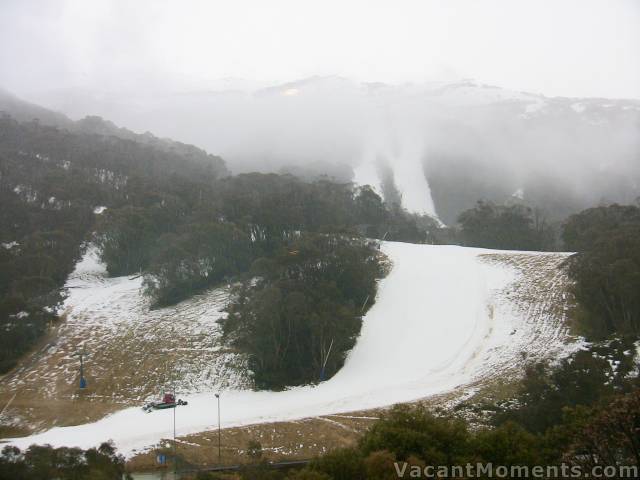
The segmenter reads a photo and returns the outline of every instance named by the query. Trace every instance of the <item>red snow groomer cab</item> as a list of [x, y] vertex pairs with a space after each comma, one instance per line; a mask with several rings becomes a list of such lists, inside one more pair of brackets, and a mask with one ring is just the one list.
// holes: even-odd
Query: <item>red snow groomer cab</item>
[[175, 396], [171, 393], [165, 393], [163, 397], [162, 403], [164, 404], [168, 404], [175, 403]]
[[144, 411], [149, 412], [153, 410], [173, 408], [183, 405], [187, 405], [187, 402], [180, 399], [176, 400], [174, 393], [164, 393], [161, 402], [152, 402], [144, 406], [143, 409]]

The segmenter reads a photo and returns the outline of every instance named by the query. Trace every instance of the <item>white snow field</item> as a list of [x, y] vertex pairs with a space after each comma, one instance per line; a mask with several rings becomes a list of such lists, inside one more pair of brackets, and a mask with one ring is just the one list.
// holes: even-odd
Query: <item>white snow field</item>
[[[563, 275], [557, 267], [567, 254], [503, 252], [452, 246], [435, 246], [385, 242], [380, 247], [394, 264], [389, 275], [380, 281], [376, 302], [364, 317], [361, 334], [340, 372], [320, 385], [293, 388], [283, 392], [258, 392], [235, 386], [223, 387], [221, 393], [222, 428], [362, 410], [416, 400], [452, 390], [483, 378], [499, 375], [521, 363], [524, 355], [536, 358], [559, 358], [578, 347], [579, 341], [570, 337], [564, 324], [565, 296], [559, 283]], [[34, 443], [87, 448], [112, 438], [120, 452], [128, 456], [144, 450], [173, 435], [173, 410], [144, 413], [139, 406], [118, 411], [93, 423], [52, 429], [29, 437], [10, 439], [11, 443], [23, 448]], [[177, 434], [182, 435], [217, 428], [217, 407], [214, 382], [208, 391], [178, 394], [190, 404], [175, 410]], [[79, 311], [96, 308], [92, 303], [105, 301], [97, 284], [88, 295], [71, 292], [68, 302], [73, 308], [73, 318], [78, 318]], [[111, 279], [123, 295], [126, 284], [140, 280]], [[538, 271], [537, 278], [528, 282], [524, 292], [517, 286], [532, 275], [527, 270]], [[522, 300], [533, 292], [540, 301]]]

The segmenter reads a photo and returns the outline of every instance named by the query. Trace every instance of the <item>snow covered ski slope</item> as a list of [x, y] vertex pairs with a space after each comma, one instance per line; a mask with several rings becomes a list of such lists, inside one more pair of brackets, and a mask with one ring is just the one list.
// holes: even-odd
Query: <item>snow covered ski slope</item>
[[[392, 271], [380, 282], [376, 302], [364, 318], [361, 335], [342, 369], [331, 379], [319, 385], [294, 388], [283, 392], [257, 392], [237, 387], [228, 387], [221, 392], [222, 426], [227, 427], [361, 410], [417, 400], [512, 371], [522, 363], [522, 358], [558, 358], [576, 348], [578, 343], [568, 335], [564, 320], [567, 304], [562, 285], [564, 274], [558, 266], [567, 255], [518, 252], [501, 252], [452, 246], [433, 246], [386, 242], [380, 247], [393, 263]], [[96, 422], [77, 426], [56, 428], [28, 437], [12, 439], [11, 442], [23, 448], [33, 443], [88, 447], [111, 438], [122, 453], [130, 455], [172, 436], [173, 410], [145, 413], [137, 406], [116, 412]], [[217, 427], [217, 410], [213, 390], [179, 396], [189, 402], [189, 406], [177, 408], [176, 415], [178, 436]], [[90, 299], [85, 297], [81, 308], [89, 308]]]

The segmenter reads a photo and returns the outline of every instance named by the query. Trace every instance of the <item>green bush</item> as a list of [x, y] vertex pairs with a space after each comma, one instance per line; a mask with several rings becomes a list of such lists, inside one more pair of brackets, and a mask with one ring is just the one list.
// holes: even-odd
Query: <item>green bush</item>
[[332, 480], [366, 480], [366, 469], [363, 455], [359, 449], [347, 448], [333, 450], [327, 453], [313, 461], [308, 468], [329, 476]]
[[443, 417], [437, 417], [421, 406], [402, 405], [394, 407], [383, 415], [364, 436], [360, 443], [360, 448], [365, 455], [384, 450], [391, 452], [400, 460], [406, 460], [412, 456], [420, 458], [432, 465], [457, 465], [466, 463], [471, 457], [471, 449], [470, 436], [464, 421]]

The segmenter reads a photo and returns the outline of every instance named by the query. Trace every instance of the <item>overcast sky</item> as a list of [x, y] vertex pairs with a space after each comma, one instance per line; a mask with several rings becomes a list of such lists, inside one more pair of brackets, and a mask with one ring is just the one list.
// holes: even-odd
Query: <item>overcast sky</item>
[[110, 91], [148, 89], [177, 91], [209, 88], [218, 78], [231, 77], [270, 82], [292, 80], [312, 75], [342, 75], [356, 80], [394, 82], [473, 78], [481, 82], [548, 95], [622, 97], [640, 98], [640, 0], [444, 0], [440, 1], [376, 0], [236, 0], [218, 1], [0, 0], [0, 86], [22, 95], [41, 90], [76, 87]]

